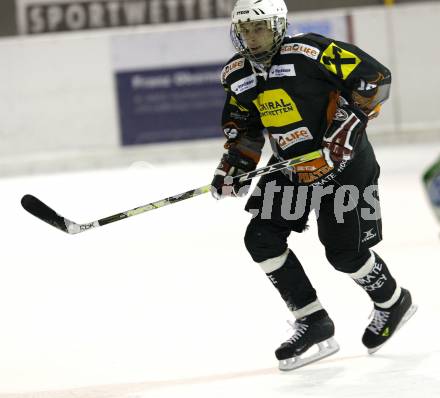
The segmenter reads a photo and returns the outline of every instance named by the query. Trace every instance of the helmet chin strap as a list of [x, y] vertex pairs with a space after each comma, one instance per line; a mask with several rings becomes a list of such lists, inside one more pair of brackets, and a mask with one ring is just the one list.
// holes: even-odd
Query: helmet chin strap
[[253, 54], [249, 49], [248, 52], [250, 54], [249, 59], [252, 62], [265, 65], [271, 62], [272, 58], [273, 57], [268, 54], [270, 53], [269, 51], [265, 51], [255, 54]]
[[[269, 67], [271, 64], [273, 56], [269, 56], [271, 57], [267, 59], [262, 61], [252, 60], [250, 60], [250, 62], [258, 66], [263, 66], [265, 68]], [[262, 55], [265, 53], [261, 53]], [[255, 58], [258, 59], [258, 57]]]

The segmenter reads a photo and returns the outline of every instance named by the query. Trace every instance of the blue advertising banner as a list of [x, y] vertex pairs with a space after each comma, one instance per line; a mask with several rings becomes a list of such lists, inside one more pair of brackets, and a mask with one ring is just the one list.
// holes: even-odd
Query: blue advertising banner
[[215, 64], [162, 69], [142, 70], [116, 73], [119, 111], [123, 145], [132, 145], [148, 143], [214, 137], [220, 137], [220, 125], [221, 113], [225, 99], [225, 94], [220, 82], [220, 73], [223, 65]]
[[337, 15], [330, 18], [309, 18], [311, 17], [293, 18], [291, 23], [288, 24], [288, 35], [294, 35], [302, 33], [314, 32], [337, 40], [344, 41], [353, 42], [352, 19], [351, 14]]

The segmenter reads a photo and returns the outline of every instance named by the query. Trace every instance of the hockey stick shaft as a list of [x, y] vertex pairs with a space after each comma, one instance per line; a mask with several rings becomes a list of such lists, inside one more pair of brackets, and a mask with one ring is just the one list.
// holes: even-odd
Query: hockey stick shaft
[[[82, 232], [118, 221], [169, 205], [204, 194], [210, 191], [211, 185], [206, 185], [195, 189], [138, 207], [119, 213], [88, 223], [82, 224], [78, 224], [60, 215], [44, 203], [37, 198], [31, 195], [25, 195], [21, 201], [23, 208], [36, 217], [60, 230], [70, 234], [76, 234]], [[316, 159], [322, 156], [322, 151], [318, 150], [313, 152], [258, 169], [257, 170], [234, 177], [233, 183], [242, 182], [296, 165]]]

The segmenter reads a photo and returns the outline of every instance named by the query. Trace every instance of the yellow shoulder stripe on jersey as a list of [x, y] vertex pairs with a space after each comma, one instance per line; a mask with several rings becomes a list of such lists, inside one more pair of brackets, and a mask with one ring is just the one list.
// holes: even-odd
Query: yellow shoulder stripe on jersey
[[288, 94], [287, 92], [282, 89], [275, 89], [273, 90], [268, 90], [258, 95], [257, 99], [253, 101], [259, 111], [262, 122], [265, 127], [281, 127], [303, 120], [296, 105], [292, 98]]
[[249, 110], [240, 104], [238, 102], [234, 96], [231, 96], [230, 101], [229, 100], [230, 105], [236, 106], [240, 111], [245, 112], [249, 112]]
[[325, 50], [322, 54], [320, 61], [320, 63], [324, 65], [327, 70], [344, 80], [351, 74], [358, 65], [362, 62], [360, 58], [353, 53], [343, 49], [332, 42]]

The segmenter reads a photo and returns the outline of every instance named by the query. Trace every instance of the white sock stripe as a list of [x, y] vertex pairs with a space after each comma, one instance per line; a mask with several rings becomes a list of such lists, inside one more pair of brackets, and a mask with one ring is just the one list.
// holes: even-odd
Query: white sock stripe
[[272, 258], [259, 263], [259, 264], [265, 273], [268, 274], [273, 272], [281, 268], [285, 262], [289, 253], [289, 249], [285, 249], [287, 250], [281, 255], [277, 257]]
[[369, 259], [366, 262], [357, 272], [348, 275], [354, 280], [362, 278], [366, 276], [371, 272], [374, 267], [375, 263], [375, 257], [374, 253], [370, 250], [371, 255]]
[[323, 309], [323, 308], [319, 300], [315, 300], [315, 301], [300, 309], [293, 311], [292, 312], [295, 319], [299, 319], [309, 315], [313, 313]]
[[396, 303], [399, 298], [401, 294], [401, 288], [398, 286], [397, 286], [392, 296], [388, 301], [381, 303], [374, 302], [376, 303], [374, 304], [381, 308], [386, 309], [390, 308], [390, 307]]

